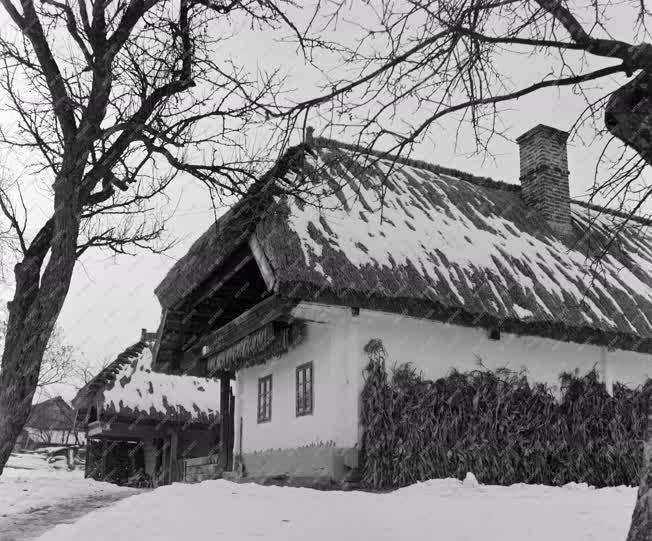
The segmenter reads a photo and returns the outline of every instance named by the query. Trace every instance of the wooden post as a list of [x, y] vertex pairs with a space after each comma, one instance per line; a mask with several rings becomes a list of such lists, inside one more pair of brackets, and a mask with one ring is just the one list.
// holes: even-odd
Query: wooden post
[[99, 479], [104, 480], [106, 476], [107, 456], [107, 451], [108, 443], [106, 439], [102, 440], [101, 463], [101, 467]]
[[169, 463], [170, 461], [169, 470], [169, 480], [170, 484], [179, 480], [178, 477], [177, 460], [178, 438], [178, 429], [173, 429], [170, 435], [170, 444]]
[[220, 426], [220, 433], [221, 453], [220, 462], [225, 471], [231, 471], [233, 467], [234, 422], [234, 398], [232, 393], [230, 384], [232, 377], [232, 372], [222, 372], [220, 375], [220, 413], [221, 417]]
[[94, 445], [94, 441], [89, 438], [86, 443], [86, 456], [84, 468], [85, 468], [84, 478], [93, 478], [93, 475], [96, 475], [95, 468], [97, 468], [96, 446]]
[[162, 441], [162, 446], [161, 453], [162, 451], [161, 464], [161, 470], [162, 480], [161, 484], [165, 485], [170, 483], [170, 472], [169, 468], [170, 446], [169, 441], [164, 438], [160, 441]]
[[155, 456], [155, 449], [152, 437], [150, 437], [143, 439], [143, 449], [145, 468], [145, 472], [153, 481], [154, 477], [156, 459]]
[[68, 469], [72, 471], [73, 470], [75, 469], [74, 458], [74, 450], [72, 447], [68, 447], [66, 451], [66, 455], [67, 465]]
[[241, 415], [239, 418], [239, 438], [238, 461], [238, 471], [239, 475], [242, 475], [244, 471], [244, 468], [242, 452], [243, 445], [242, 441], [243, 435], [243, 418]]
[[228, 472], [228, 452], [227, 448], [228, 442], [228, 430], [229, 408], [230, 402], [229, 398], [230, 388], [230, 379], [226, 373], [222, 373], [220, 376], [220, 438], [221, 450], [220, 463], [224, 470]]
[[230, 384], [229, 386], [229, 409], [228, 428], [227, 433], [228, 437], [227, 442], [227, 459], [228, 471], [233, 471], [233, 453], [234, 447], [235, 425], [234, 411], [235, 409], [235, 396], [232, 394]]

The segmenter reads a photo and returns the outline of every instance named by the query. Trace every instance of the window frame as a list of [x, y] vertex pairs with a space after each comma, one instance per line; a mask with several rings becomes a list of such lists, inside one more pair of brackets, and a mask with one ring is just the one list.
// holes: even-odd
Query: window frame
[[257, 415], [257, 422], [260, 423], [270, 422], [272, 418], [272, 373], [258, 379]]
[[[312, 361], [296, 366], [295, 375], [295, 399], [296, 417], [300, 417], [314, 414], [314, 363]], [[303, 388], [301, 389], [302, 393], [300, 395], [300, 373], [303, 373]], [[306, 397], [309, 397], [309, 407], [306, 406], [307, 402]], [[305, 377], [309, 374], [309, 380]], [[309, 381], [309, 387], [306, 382], [306, 381]]]

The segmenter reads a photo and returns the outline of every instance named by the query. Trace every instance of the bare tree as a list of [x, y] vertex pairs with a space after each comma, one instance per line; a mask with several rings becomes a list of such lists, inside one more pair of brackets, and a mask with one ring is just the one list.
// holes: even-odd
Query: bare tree
[[[406, 154], [450, 116], [473, 131], [478, 151], [485, 152], [494, 138], [505, 135], [501, 115], [519, 98], [551, 88], [567, 88], [586, 99], [586, 110], [577, 123], [588, 123], [595, 135], [607, 135], [610, 143], [621, 141], [629, 151], [618, 155], [618, 167], [609, 180], [595, 187], [611, 200], [635, 202], [632, 212], [638, 212], [652, 195], [652, 186], [641, 181], [641, 171], [652, 162], [652, 79], [652, 45], [645, 42], [649, 15], [645, 2], [628, 0], [624, 3], [570, 2], [566, 0], [340, 0], [317, 0], [315, 14], [301, 34], [300, 45], [310, 53], [327, 49], [341, 57], [339, 64], [347, 69], [325, 71], [324, 92], [301, 102], [269, 105], [268, 115], [292, 126], [321, 118], [326, 127], [355, 135], [363, 147], [382, 147], [387, 154]], [[609, 26], [614, 15], [631, 14], [631, 43], [613, 38]], [[325, 40], [334, 26], [346, 23], [360, 32], [349, 40], [351, 45]], [[520, 73], [523, 64], [538, 65], [542, 66], [539, 77], [523, 83]], [[612, 88], [595, 95], [603, 83]], [[354, 23], [348, 20], [349, 7], [353, 10]], [[313, 64], [319, 69], [322, 55]]]
[[[652, 186], [641, 174], [652, 162], [652, 47], [647, 25], [650, 15], [645, 1], [610, 2], [557, 0], [333, 0], [316, 2], [318, 10], [303, 33], [300, 43], [305, 49], [326, 48], [341, 55], [344, 69], [323, 71], [328, 80], [321, 94], [301, 102], [269, 108], [269, 115], [292, 125], [321, 119], [326, 127], [355, 135], [360, 145], [370, 150], [380, 144], [389, 153], [405, 154], [441, 125], [441, 120], [451, 118], [463, 129], [471, 129], [479, 152], [486, 152], [494, 138], [504, 135], [502, 115], [515, 99], [550, 88], [567, 88], [586, 99], [586, 111], [577, 121], [595, 135], [604, 135], [615, 149], [606, 177], [597, 174], [593, 197], [600, 195], [625, 212], [625, 219], [613, 224], [614, 239], [634, 213], [640, 213], [652, 195]], [[652, 420], [645, 445], [645, 467], [629, 541], [642, 541], [652, 539]], [[347, 24], [350, 32], [360, 31], [347, 44], [325, 41], [333, 27]], [[542, 67], [537, 78], [524, 82], [519, 68], [525, 64]], [[622, 21], [629, 15], [625, 39], [615, 39], [612, 29], [614, 19]]]
[[65, 342], [61, 329], [56, 325], [47, 344], [39, 374], [38, 386], [42, 388], [55, 384], [68, 382], [71, 374], [77, 363], [77, 358], [74, 347]]
[[[67, 383], [71, 383], [71, 377], [79, 371], [81, 365], [77, 358], [78, 356], [75, 351], [74, 347], [67, 343], [60, 327], [55, 326], [49, 340], [43, 356], [37, 384], [37, 388], [41, 390], [55, 384]], [[7, 315], [6, 310], [0, 310], [0, 350], [4, 345], [7, 328]]]
[[94, 362], [84, 358], [75, 363], [72, 373], [72, 383], [76, 390], [79, 390], [87, 384], [105, 368], [109, 366], [113, 361], [114, 359], [110, 357], [106, 357], [95, 361]]
[[0, 0], [11, 25], [4, 26], [0, 38], [0, 85], [8, 103], [0, 141], [26, 163], [26, 173], [48, 189], [52, 214], [41, 224], [28, 223], [19, 187], [0, 191], [0, 208], [17, 243], [18, 255], [14, 271], [14, 295], [10, 303], [0, 377], [0, 475], [29, 412], [46, 348], [69, 288], [76, 261], [87, 250], [98, 247], [124, 253], [137, 247], [159, 250], [166, 247], [157, 243], [164, 224], [155, 206], [178, 173], [194, 176], [209, 185], [215, 197], [244, 193], [257, 174], [261, 161], [247, 159], [242, 134], [247, 124], [257, 119], [261, 98], [279, 90], [277, 73], [250, 75], [222, 52], [233, 21], [241, 21], [260, 31], [293, 26], [284, 10], [293, 3], [289, 0], [20, 0]]

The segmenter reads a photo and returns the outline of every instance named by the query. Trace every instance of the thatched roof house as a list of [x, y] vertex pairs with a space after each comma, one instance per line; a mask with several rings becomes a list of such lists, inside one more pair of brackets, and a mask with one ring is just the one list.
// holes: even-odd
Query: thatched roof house
[[[449, 369], [474, 367], [478, 357], [491, 364], [524, 362], [535, 378], [550, 380], [562, 370], [600, 365], [606, 379], [623, 375], [635, 383], [650, 372], [652, 347], [652, 228], [649, 220], [570, 199], [565, 132], [539, 125], [520, 137], [521, 185], [505, 183], [409, 159], [373, 152], [324, 138], [311, 139], [289, 150], [280, 162], [191, 246], [155, 290], [163, 310], [155, 354], [155, 369], [220, 375], [224, 382], [235, 377], [237, 390], [236, 411], [227, 414], [243, 422], [243, 438], [235, 444], [249, 457], [250, 468], [271, 463], [258, 458], [262, 450], [315, 444], [315, 439], [345, 448], [357, 445], [357, 429], [347, 419], [358, 419], [360, 374], [365, 362], [364, 343], [376, 337], [390, 344], [390, 353], [435, 377]], [[317, 437], [300, 418], [314, 399], [332, 410], [320, 422], [324, 432]], [[322, 195], [308, 202], [282, 192], [287, 184], [311, 187]], [[272, 394], [285, 407], [296, 397], [297, 407], [275, 415], [274, 430], [266, 428], [271, 419]], [[318, 397], [315, 380], [326, 386]]]
[[57, 396], [31, 406], [32, 409], [25, 427], [46, 430], [71, 430], [73, 426], [75, 415], [73, 408], [60, 396]]
[[85, 427], [89, 441], [87, 475], [98, 478], [113, 478], [118, 482], [125, 482], [129, 475], [141, 469], [158, 484], [184, 479], [183, 460], [213, 454], [219, 443], [218, 431], [220, 422], [219, 405], [219, 385], [215, 380], [190, 376], [161, 374], [152, 370], [151, 335], [144, 332], [141, 340], [124, 351], [80, 390], [73, 402], [78, 411], [78, 423]]
[[[305, 205], [286, 197], [274, 197], [272, 188], [239, 203], [209, 228], [174, 266], [155, 291], [165, 313], [160, 335], [164, 341], [184, 327], [203, 328], [211, 317], [211, 310], [192, 312], [191, 295], [238, 254], [253, 234], [273, 273], [273, 292], [282, 297], [381, 309], [468, 325], [481, 325], [583, 342], [619, 345], [628, 349], [652, 351], [652, 231], [647, 220], [633, 217], [627, 223], [620, 213], [570, 200], [572, 234], [564, 239], [557, 235], [537, 209], [523, 202], [521, 187], [411, 160], [363, 154], [355, 147], [329, 140], [315, 139], [308, 153], [303, 145], [292, 151], [304, 161], [299, 174], [322, 186], [330, 195], [321, 199], [318, 206]], [[267, 289], [262, 276], [252, 273], [251, 298], [260, 299]], [[214, 328], [234, 317], [235, 308], [212, 320]], [[590, 266], [592, 256], [601, 256], [597, 269]], [[616, 242], [609, 242], [613, 231], [619, 231]], [[384, 205], [381, 218], [381, 186]]]
[[53, 445], [76, 444], [80, 443], [75, 424], [75, 411], [60, 395], [33, 405], [28, 419], [17, 441], [16, 448], [25, 449]]

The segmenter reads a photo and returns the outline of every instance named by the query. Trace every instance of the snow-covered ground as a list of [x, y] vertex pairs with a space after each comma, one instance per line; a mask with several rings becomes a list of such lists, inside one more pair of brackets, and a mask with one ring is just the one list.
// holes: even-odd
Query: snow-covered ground
[[624, 487], [595, 490], [585, 485], [569, 485], [562, 488], [522, 485], [507, 487], [485, 486], [449, 479], [430, 481], [385, 494], [354, 492], [324, 492], [294, 488], [267, 487], [250, 484], [235, 484], [224, 480], [208, 481], [195, 485], [176, 484], [127, 498], [107, 508], [91, 512], [73, 524], [61, 524], [40, 537], [38, 541], [105, 541], [119, 539], [146, 541], [177, 541], [182, 538], [197, 541], [263, 539], [270, 541], [427, 540], [472, 541], [613, 541], [625, 538], [636, 495], [636, 489]]
[[121, 493], [129, 493], [130, 489], [88, 479], [84, 479], [83, 469], [68, 471], [64, 457], [59, 457], [53, 462], [47, 462], [45, 454], [26, 454], [18, 453], [12, 454], [0, 479], [0, 521], [4, 518], [41, 508], [58, 504], [71, 499], [76, 499]]

